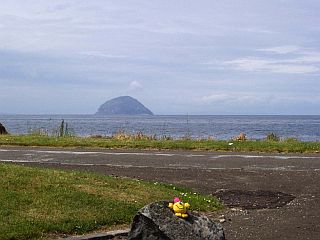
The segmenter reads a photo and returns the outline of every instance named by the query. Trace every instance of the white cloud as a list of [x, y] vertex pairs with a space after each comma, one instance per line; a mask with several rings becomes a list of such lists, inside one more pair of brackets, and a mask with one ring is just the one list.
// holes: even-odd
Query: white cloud
[[200, 103], [204, 104], [217, 103], [231, 103], [236, 102], [240, 103], [243, 102], [248, 103], [248, 101], [250, 102], [254, 102], [261, 101], [262, 97], [260, 94], [256, 94], [244, 92], [227, 92], [223, 93], [215, 93], [201, 97], [200, 99]]
[[266, 70], [266, 65], [267, 67], [270, 63], [270, 61], [268, 60], [256, 58], [239, 58], [241, 59], [237, 59], [225, 62], [226, 65], [230, 65], [237, 69], [238, 70], [251, 71], [262, 70]]
[[298, 65], [280, 64], [272, 65], [272, 64], [265, 70], [269, 70], [276, 73], [282, 73], [297, 74], [301, 74], [316, 73], [320, 71], [320, 68], [315, 66], [307, 65]]
[[204, 95], [201, 99], [201, 102], [207, 103], [221, 101], [225, 101], [230, 99], [230, 96], [227, 94], [213, 94], [205, 96]]
[[272, 30], [255, 28], [239, 28], [240, 31], [248, 32], [253, 33], [269, 34], [274, 34], [279, 32], [277, 32]]
[[295, 64], [289, 63], [293, 61], [291, 60], [278, 60], [258, 58], [239, 58], [241, 59], [237, 59], [230, 61], [226, 61], [224, 64], [229, 65], [238, 70], [247, 71], [267, 71], [275, 73], [299, 74], [301, 74], [316, 73], [320, 71], [320, 69], [318, 66], [303, 64], [293, 63]]
[[286, 45], [284, 46], [280, 46], [268, 48], [259, 49], [259, 51], [270, 52], [278, 54], [285, 54], [298, 52], [300, 49], [301, 51], [301, 47], [293, 45]]
[[258, 103], [260, 104], [277, 103], [282, 104], [280, 103], [301, 102], [316, 103], [320, 101], [320, 96], [315, 96], [314, 94], [302, 93], [298, 93], [278, 92], [274, 91], [274, 92], [226, 92], [215, 93], [203, 96], [198, 101], [198, 103], [206, 105], [216, 103], [228, 105], [254, 105]]
[[90, 56], [95, 57], [108, 58], [112, 58], [121, 59], [130, 58], [130, 56], [126, 55], [122, 55], [110, 54], [102, 52], [96, 51], [89, 51], [87, 52], [81, 52], [80, 55]]
[[237, 70], [246, 71], [266, 71], [276, 73], [301, 74], [320, 73], [319, 61], [320, 63], [320, 52], [309, 50], [298, 46], [290, 45], [286, 46], [279, 46], [270, 48], [260, 49], [256, 50], [259, 51], [275, 53], [281, 55], [285, 55], [287, 58], [280, 58], [276, 56], [272, 57], [268, 56], [252, 57], [250, 56], [236, 59], [224, 62], [224, 64], [232, 67]]
[[295, 61], [297, 61], [307, 63], [314, 63], [318, 62], [319, 64], [320, 60], [320, 52], [314, 52], [309, 51], [305, 52], [302, 52], [303, 55], [302, 56], [295, 59]]
[[133, 91], [135, 90], [139, 90], [143, 88], [142, 84], [139, 82], [135, 80], [131, 82], [130, 82], [129, 86], [129, 90]]

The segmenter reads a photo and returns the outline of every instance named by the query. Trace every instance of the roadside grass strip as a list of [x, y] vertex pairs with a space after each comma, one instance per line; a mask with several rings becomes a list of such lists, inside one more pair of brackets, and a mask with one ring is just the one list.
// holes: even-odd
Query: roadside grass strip
[[180, 139], [176, 140], [148, 139], [134, 139], [130, 138], [126, 139], [120, 139], [109, 137], [101, 137], [97, 138], [91, 137], [82, 137], [72, 136], [60, 137], [37, 134], [31, 134], [27, 135], [0, 135], [0, 146], [36, 146], [59, 147], [71, 147], [94, 148], [123, 149], [157, 149], [161, 150], [168, 149], [194, 150], [217, 151], [257, 152], [293, 153], [320, 153], [320, 142], [304, 142], [293, 139], [286, 139], [279, 141], [274, 141], [266, 139], [262, 140], [256, 140], [238, 141], [232, 140], [228, 141], [224, 140], [196, 139]]
[[171, 200], [176, 196], [191, 204], [193, 210], [209, 212], [222, 208], [221, 204], [213, 197], [195, 193], [191, 190], [166, 184], [141, 181], [136, 179], [120, 178], [81, 172], [34, 168], [9, 164], [0, 164], [0, 240], [19, 239], [44, 239], [54, 236], [81, 234], [101, 229], [115, 228], [124, 224], [129, 224], [137, 211], [142, 207], [152, 202], [162, 200]]

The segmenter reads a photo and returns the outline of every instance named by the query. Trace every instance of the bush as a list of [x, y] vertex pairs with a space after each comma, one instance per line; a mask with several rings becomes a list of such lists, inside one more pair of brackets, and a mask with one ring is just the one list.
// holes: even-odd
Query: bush
[[289, 143], [295, 143], [299, 142], [299, 139], [292, 137], [288, 138], [287, 138], [283, 140], [284, 142]]
[[273, 133], [269, 133], [266, 138], [267, 141], [280, 141], [280, 137], [275, 133], [271, 132]]

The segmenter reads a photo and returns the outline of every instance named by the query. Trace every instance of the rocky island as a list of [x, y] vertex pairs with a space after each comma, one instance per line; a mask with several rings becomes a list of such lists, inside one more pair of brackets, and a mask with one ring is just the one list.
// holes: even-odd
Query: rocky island
[[153, 115], [153, 113], [141, 103], [137, 100], [136, 99], [129, 96], [122, 96], [110, 100], [101, 105], [95, 115]]

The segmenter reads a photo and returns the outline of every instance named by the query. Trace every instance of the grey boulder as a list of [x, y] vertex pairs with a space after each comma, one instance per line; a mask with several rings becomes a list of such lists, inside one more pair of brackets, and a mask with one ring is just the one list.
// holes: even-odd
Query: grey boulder
[[0, 135], [8, 134], [8, 133], [4, 126], [0, 123]]
[[163, 201], [152, 203], [140, 209], [134, 218], [128, 237], [131, 240], [142, 240], [146, 239], [151, 240], [198, 240], [202, 239], [211, 240], [224, 240], [225, 238], [223, 229], [221, 225], [214, 222], [204, 215], [199, 214], [189, 213], [189, 217], [185, 219], [182, 219], [174, 215], [174, 214], [168, 207], [168, 202]]

